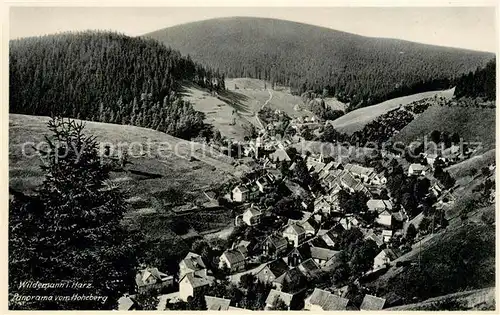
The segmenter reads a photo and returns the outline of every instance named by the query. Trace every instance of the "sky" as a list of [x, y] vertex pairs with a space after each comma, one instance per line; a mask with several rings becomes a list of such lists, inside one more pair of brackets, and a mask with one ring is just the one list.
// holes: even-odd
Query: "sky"
[[71, 31], [77, 31], [93, 29], [117, 31], [131, 36], [136, 36], [167, 27], [190, 22], [220, 17], [241, 16], [261, 17], [282, 19], [316, 25], [366, 36], [377, 37], [394, 38], [436, 45], [495, 52], [497, 48], [496, 23], [495, 7], [374, 7], [370, 8], [362, 7], [353, 8], [341, 7], [320, 8], [316, 7], [302, 8], [293, 7], [283, 8], [228, 7], [222, 8], [210, 7], [206, 8], [180, 7], [161, 8], [157, 7], [128, 8], [124, 7], [10, 7], [10, 39]]

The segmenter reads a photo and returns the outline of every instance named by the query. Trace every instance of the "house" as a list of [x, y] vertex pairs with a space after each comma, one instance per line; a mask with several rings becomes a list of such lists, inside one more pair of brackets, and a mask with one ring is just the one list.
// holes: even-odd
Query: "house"
[[295, 223], [288, 225], [283, 232], [283, 237], [287, 239], [291, 242], [293, 243], [294, 247], [298, 247], [305, 239], [306, 235], [304, 228], [303, 228], [299, 225]]
[[368, 208], [368, 211], [379, 212], [380, 212], [384, 210], [392, 210], [393, 208], [392, 202], [388, 200], [376, 199], [369, 199], [366, 204]]
[[284, 148], [279, 148], [274, 151], [276, 152], [271, 153], [269, 156], [272, 161], [276, 163], [276, 162], [291, 161], [291, 159], [287, 153], [286, 152]]
[[251, 244], [252, 244], [250, 241], [242, 240], [237, 244], [233, 244], [233, 248], [239, 251], [244, 257], [248, 257], [249, 256], [249, 252], [251, 248]]
[[322, 196], [314, 200], [314, 213], [320, 213], [329, 214], [332, 212], [332, 208], [330, 204], [326, 199], [326, 198]]
[[133, 297], [128, 295], [126, 295], [123, 296], [118, 299], [118, 305], [117, 310], [120, 311], [126, 311], [137, 310], [137, 304]]
[[401, 256], [401, 253], [396, 249], [392, 249], [386, 248], [388, 249], [383, 249], [374, 259], [373, 269], [376, 270], [385, 266], [396, 259]]
[[310, 296], [305, 299], [304, 304], [304, 310], [315, 311], [343, 311], [347, 310], [347, 306], [350, 300], [341, 297], [325, 290], [315, 288], [313, 292]]
[[146, 292], [150, 290], [160, 290], [167, 287], [173, 286], [174, 281], [174, 277], [161, 272], [156, 268], [147, 268], [139, 271], [136, 275], [135, 280], [138, 292], [142, 293]]
[[278, 259], [276, 260], [271, 262], [266, 265], [255, 274], [256, 278], [261, 281], [264, 282], [270, 283], [274, 282], [274, 280], [282, 275], [289, 270], [288, 266], [287, 265], [284, 261], [283, 259]]
[[302, 272], [307, 279], [311, 279], [316, 277], [320, 271], [320, 269], [316, 262], [311, 258], [309, 258], [300, 263], [297, 268]]
[[296, 302], [293, 294], [287, 293], [273, 289], [271, 289], [265, 302], [266, 303], [265, 310], [272, 310], [275, 305], [276, 301], [279, 299], [283, 301], [288, 308], [288, 310], [290, 310], [294, 309], [294, 305]]
[[345, 165], [344, 170], [348, 171], [356, 177], [361, 179], [363, 182], [368, 183], [370, 182], [370, 179], [375, 173], [373, 168], [369, 168], [354, 164], [349, 163]]
[[320, 237], [325, 241], [325, 242], [328, 246], [333, 247], [335, 246], [338, 235], [344, 231], [345, 231], [344, 226], [343, 228], [342, 224], [337, 224], [329, 230], [327, 230], [329, 231]]
[[189, 273], [184, 275], [179, 282], [179, 298], [184, 301], [187, 301], [189, 297], [193, 297], [196, 293], [201, 291], [205, 287], [209, 286], [213, 282], [209, 278], [200, 276], [193, 273]]
[[231, 249], [227, 250], [220, 256], [219, 261], [219, 267], [221, 270], [225, 266], [230, 269], [231, 273], [232, 273], [243, 270], [245, 266], [245, 258], [243, 254], [239, 251], [235, 249]]
[[377, 246], [381, 247], [384, 243], [384, 241], [383, 237], [376, 234], [375, 233], [373, 230], [369, 230], [367, 234], [365, 235], [364, 239], [367, 240], [371, 240], [375, 242]]
[[256, 207], [252, 205], [251, 207], [246, 210], [243, 214], [242, 219], [247, 225], [252, 226], [257, 224], [260, 223], [261, 215], [262, 217], [262, 212]]
[[232, 191], [232, 200], [235, 202], [242, 202], [246, 201], [249, 197], [250, 191], [248, 188], [244, 187], [236, 186]]
[[268, 188], [270, 187], [271, 183], [270, 179], [266, 176], [264, 176], [256, 180], [256, 182], [255, 182], [258, 188], [261, 193], [265, 193], [268, 192]]
[[290, 253], [288, 253], [286, 258], [285, 259], [289, 266], [294, 267], [296, 266], [305, 260], [310, 258], [311, 256], [310, 250], [310, 246], [308, 243], [304, 243], [298, 247], [294, 247]]
[[297, 268], [294, 268], [287, 271], [279, 277], [275, 279], [272, 283], [277, 291], [284, 291], [290, 293], [296, 293], [302, 290], [306, 285], [307, 280], [303, 273]]
[[420, 164], [416, 164], [414, 163], [409, 166], [408, 172], [408, 176], [424, 176], [426, 167], [424, 165]]
[[391, 239], [393, 235], [393, 231], [391, 230], [383, 230], [382, 233], [382, 238], [384, 243], [386, 243], [390, 242]]
[[319, 227], [318, 221], [317, 223], [314, 219], [315, 218], [310, 217], [309, 218], [300, 224], [300, 226], [304, 229], [306, 236], [314, 236]]
[[194, 273], [198, 275], [206, 277], [207, 275], [207, 271], [206, 266], [201, 257], [201, 256], [195, 253], [189, 252], [183, 260], [179, 264], [179, 280], [185, 275], [189, 273]]
[[387, 227], [391, 227], [392, 225], [392, 215], [388, 210], [384, 210], [378, 214], [378, 217], [374, 220], [379, 224]]
[[231, 300], [228, 299], [211, 296], [206, 295], [204, 296], [208, 312], [209, 311], [225, 311], [229, 310]]
[[335, 255], [339, 253], [339, 251], [336, 251], [325, 248], [320, 247], [316, 247], [312, 246], [310, 250], [311, 250], [311, 258], [320, 266], [325, 266]]
[[344, 229], [345, 230], [350, 230], [351, 228], [360, 226], [361, 223], [359, 219], [354, 216], [345, 216], [339, 220], [339, 222]]
[[384, 307], [385, 303], [385, 299], [370, 295], [367, 294], [363, 299], [362, 303], [360, 307], [360, 310], [371, 311], [375, 311], [382, 310]]
[[271, 235], [266, 238], [262, 244], [262, 251], [263, 255], [273, 258], [276, 258], [287, 250], [288, 245], [288, 241], [285, 238], [274, 235]]

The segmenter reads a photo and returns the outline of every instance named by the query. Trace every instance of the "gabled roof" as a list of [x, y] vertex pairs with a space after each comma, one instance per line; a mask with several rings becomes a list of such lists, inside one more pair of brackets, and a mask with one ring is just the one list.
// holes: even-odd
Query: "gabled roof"
[[194, 270], [198, 270], [205, 269], [206, 267], [200, 255], [197, 254], [192, 252], [189, 252], [182, 261], [186, 266], [189, 269]]
[[220, 311], [225, 311], [229, 309], [229, 307], [231, 300], [212, 296], [209, 296], [205, 295], [204, 297], [206, 302], [207, 310]]
[[287, 233], [291, 233], [297, 235], [304, 234], [305, 232], [304, 228], [303, 228], [299, 225], [295, 223], [292, 223], [286, 227], [284, 231], [287, 231]]
[[261, 211], [255, 207], [251, 207], [249, 208], [244, 212], [247, 213], [249, 212], [252, 216], [256, 216], [261, 215]]
[[237, 187], [233, 188], [233, 191], [238, 190], [240, 190], [242, 193], [247, 192], [250, 190], [246, 187], [242, 186], [235, 186]]
[[273, 304], [276, 298], [280, 298], [289, 308], [291, 303], [293, 296], [294, 295], [280, 291], [274, 290], [276, 289], [271, 289], [266, 300], [266, 304], [271, 305]]
[[347, 163], [344, 169], [349, 171], [354, 174], [361, 176], [361, 175], [366, 176], [367, 176], [371, 175], [374, 171], [374, 169], [373, 168], [369, 168], [354, 164]]
[[301, 222], [301, 227], [305, 230], [311, 230], [316, 231], [317, 227], [318, 229], [318, 224], [311, 216], [309, 219], [302, 223]]
[[311, 257], [314, 259], [318, 259], [327, 261], [334, 257], [340, 251], [336, 251], [325, 248], [317, 247], [311, 247]]
[[371, 295], [366, 294], [364, 298], [360, 307], [360, 310], [382, 310], [384, 306], [386, 300], [372, 295]]
[[140, 270], [137, 274], [135, 280], [138, 287], [140, 287], [146, 285], [145, 282], [149, 277], [154, 277], [158, 283], [159, 282], [160, 282], [168, 280], [174, 277], [161, 272], [156, 268], [145, 268], [147, 269]]
[[409, 168], [410, 168], [414, 171], [417, 170], [421, 171], [425, 169], [427, 167], [421, 164], [413, 163], [415, 164], [411, 164]]
[[312, 258], [310, 258], [306, 260], [299, 264], [298, 268], [301, 270], [306, 277], [311, 277], [315, 275], [320, 269], [316, 263]]
[[277, 259], [277, 260], [270, 262], [267, 266], [269, 270], [273, 273], [276, 278], [279, 277], [289, 270], [288, 265], [282, 260], [284, 259]]
[[291, 160], [289, 156], [284, 149], [280, 148], [279, 147], [276, 151], [271, 154], [270, 153], [270, 158], [274, 161], [289, 161]]
[[227, 250], [221, 255], [224, 256], [225, 256], [227, 260], [230, 264], [236, 264], [244, 261], [245, 259], [244, 255], [239, 251], [237, 250]]
[[118, 299], [118, 311], [126, 311], [131, 310], [136, 303], [130, 296], [123, 296]]
[[288, 241], [285, 238], [274, 235], [271, 235], [266, 238], [266, 241], [268, 241], [273, 244], [276, 248], [285, 247], [288, 245]]
[[321, 289], [315, 288], [313, 292], [309, 298], [309, 303], [320, 306], [323, 311], [337, 311], [346, 310], [347, 305], [350, 301], [348, 299], [340, 297], [329, 292]]
[[305, 277], [302, 272], [300, 272], [298, 268], [294, 268], [287, 271], [283, 274], [275, 279], [273, 283], [283, 284], [285, 281], [289, 283], [300, 283], [300, 281], [305, 280]]
[[380, 246], [384, 244], [382, 237], [379, 236], [375, 234], [373, 230], [370, 230], [364, 238], [366, 240], [370, 240], [374, 241], [377, 245], [378, 246]]
[[210, 285], [212, 281], [211, 282], [208, 278], [202, 277], [191, 272], [184, 275], [184, 276], [180, 281], [180, 282], [184, 280], [184, 278], [186, 278], [193, 288], [204, 287], [202, 286]]
[[391, 201], [387, 200], [377, 199], [369, 199], [366, 204], [369, 210], [384, 209], [392, 209], [393, 207]]
[[387, 248], [387, 249], [382, 250], [381, 254], [383, 252], [387, 258], [388, 258], [392, 261], [400, 257], [401, 256], [401, 252], [399, 250], [395, 249], [391, 249]]

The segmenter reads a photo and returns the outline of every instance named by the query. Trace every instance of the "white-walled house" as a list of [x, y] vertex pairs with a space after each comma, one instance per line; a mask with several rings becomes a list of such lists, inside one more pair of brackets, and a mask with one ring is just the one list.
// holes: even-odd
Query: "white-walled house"
[[297, 224], [293, 223], [293, 224], [288, 225], [283, 232], [283, 237], [287, 239], [294, 244], [294, 247], [298, 247], [305, 239], [306, 235], [304, 228], [303, 228]]
[[395, 249], [383, 249], [374, 259], [373, 269], [376, 270], [382, 267], [383, 267], [396, 259], [400, 256], [400, 252]]
[[391, 227], [392, 225], [392, 215], [389, 211], [385, 210], [378, 214], [378, 216], [375, 221], [379, 224], [387, 227]]
[[416, 163], [409, 165], [408, 174], [410, 176], [424, 176], [425, 174], [425, 172], [426, 166], [425, 166], [421, 164], [414, 164]]
[[184, 301], [187, 301], [189, 297], [193, 297], [196, 293], [204, 287], [208, 286], [212, 283], [210, 279], [202, 276], [196, 275], [193, 273], [189, 273], [184, 275], [179, 282], [179, 298]]
[[232, 197], [233, 201], [238, 202], [243, 202], [247, 200], [249, 196], [249, 189], [244, 187], [236, 186], [232, 191]]
[[195, 253], [189, 252], [185, 257], [179, 264], [179, 280], [185, 275], [189, 273], [195, 273], [198, 275], [206, 277], [207, 275], [207, 270], [206, 266], [201, 257], [201, 256]]
[[246, 210], [243, 214], [243, 222], [250, 226], [257, 224], [261, 221], [260, 220], [262, 214], [260, 210], [253, 206], [252, 206]]
[[233, 273], [244, 269], [245, 265], [245, 258], [241, 252], [237, 250], [233, 249], [229, 249], [231, 250], [227, 250], [220, 256], [219, 261], [219, 268], [222, 268], [221, 269], [225, 266], [230, 269], [231, 272]]

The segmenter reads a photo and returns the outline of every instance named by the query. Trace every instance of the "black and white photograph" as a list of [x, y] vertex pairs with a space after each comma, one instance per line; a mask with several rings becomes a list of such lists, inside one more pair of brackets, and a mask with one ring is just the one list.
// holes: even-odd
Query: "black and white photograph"
[[9, 6], [6, 27], [5, 104], [8, 121], [8, 208], [8, 247], [5, 251], [8, 310], [123, 311], [397, 311], [496, 311], [496, 146], [496, 100], [497, 4], [430, 6], [310, 6], [304, 1], [302, 6], [116, 6], [38, 5], [34, 2]]

